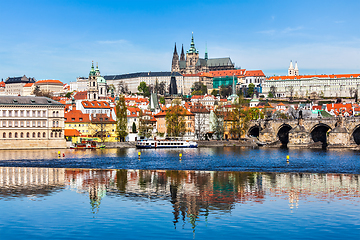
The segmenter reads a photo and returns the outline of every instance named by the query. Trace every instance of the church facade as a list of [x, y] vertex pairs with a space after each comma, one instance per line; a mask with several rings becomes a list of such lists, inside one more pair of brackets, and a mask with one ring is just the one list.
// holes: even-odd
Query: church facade
[[100, 75], [100, 72], [97, 64], [96, 69], [94, 69], [94, 66], [92, 62], [92, 66], [89, 74], [87, 90], [87, 99], [92, 100], [98, 100], [106, 97], [107, 93], [106, 92], [107, 88], [106, 84], [106, 80]]
[[192, 34], [191, 44], [190, 45], [190, 49], [187, 51], [185, 56], [183, 45], [182, 47], [180, 57], [177, 52], [176, 43], [175, 45], [172, 62], [171, 72], [177, 72], [181, 74], [196, 74], [200, 72], [204, 72], [226, 70], [231, 70], [235, 69], [234, 64], [229, 57], [223, 58], [215, 58], [209, 59], [207, 51], [206, 49], [204, 58], [199, 58], [199, 51], [195, 47], [194, 38]]

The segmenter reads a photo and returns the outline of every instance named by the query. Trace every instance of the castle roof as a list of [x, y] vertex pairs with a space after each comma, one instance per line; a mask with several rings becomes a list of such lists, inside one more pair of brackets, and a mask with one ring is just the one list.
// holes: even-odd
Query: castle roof
[[245, 75], [245, 77], [249, 77], [258, 76], [265, 77], [265, 75], [262, 70], [246, 70]]
[[266, 80], [295, 80], [304, 79], [323, 78], [333, 79], [346, 78], [360, 78], [360, 74], [358, 73], [356, 74], [341, 74], [325, 75], [327, 74], [321, 75], [308, 75], [290, 76], [276, 76], [270, 77]]
[[63, 86], [63, 83], [61, 81], [57, 80], [52, 80], [48, 79], [50, 80], [40, 80], [36, 82], [35, 81], [35, 85], [46, 85], [48, 84], [53, 85], [59, 85]]
[[125, 74], [115, 75], [110, 75], [104, 76], [104, 79], [107, 80], [116, 80], [132, 78], [149, 77], [162, 77], [167, 76], [171, 77], [173, 73], [174, 76], [183, 76], [179, 73], [175, 72], [174, 73], [170, 72], [153, 72], [149, 71], [151, 72], [142, 72]]

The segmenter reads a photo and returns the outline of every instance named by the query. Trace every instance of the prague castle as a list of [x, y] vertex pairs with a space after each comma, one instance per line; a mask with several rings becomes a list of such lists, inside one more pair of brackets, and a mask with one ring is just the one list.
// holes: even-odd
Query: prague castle
[[190, 49], [186, 53], [186, 57], [185, 55], [183, 45], [182, 48], [180, 58], [177, 52], [176, 43], [174, 49], [171, 72], [177, 72], [181, 74], [195, 74], [200, 72], [204, 72], [224, 70], [231, 70], [235, 69], [234, 64], [229, 57], [223, 58], [215, 58], [209, 59], [208, 56], [207, 49], [205, 52], [205, 58], [199, 58], [199, 51], [195, 47], [194, 38], [192, 34], [191, 44], [190, 45]]

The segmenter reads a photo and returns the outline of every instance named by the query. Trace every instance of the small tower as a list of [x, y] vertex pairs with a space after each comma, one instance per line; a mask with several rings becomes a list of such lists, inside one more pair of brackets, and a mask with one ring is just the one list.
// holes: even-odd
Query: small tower
[[193, 32], [192, 35], [190, 49], [187, 51], [186, 56], [186, 68], [187, 70], [186, 74], [192, 74], [196, 73], [196, 63], [198, 62], [199, 56], [199, 52], [196, 50], [194, 41]]
[[290, 66], [288, 70], [288, 76], [294, 76], [294, 69], [292, 61], [290, 62]]
[[173, 55], [172, 64], [171, 72], [179, 72], [180, 69], [179, 64], [179, 57], [177, 52], [176, 43], [175, 44], [174, 51]]
[[97, 82], [96, 71], [94, 69], [94, 65], [92, 61], [92, 64], [91, 69], [89, 73], [88, 84], [88, 99], [91, 100], [97, 100], [98, 98], [98, 87]]
[[299, 72], [298, 68], [297, 61], [295, 63], [294, 76], [299, 76]]
[[205, 50], [205, 59], [207, 62], [208, 58], [207, 45], [206, 43]]

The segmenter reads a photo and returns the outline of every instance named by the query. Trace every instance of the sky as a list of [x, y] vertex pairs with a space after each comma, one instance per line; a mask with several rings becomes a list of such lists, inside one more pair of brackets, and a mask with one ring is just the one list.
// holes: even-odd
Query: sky
[[170, 71], [173, 51], [176, 42], [179, 55], [182, 43], [185, 51], [189, 49], [192, 31], [195, 39], [195, 46], [203, 59], [206, 45], [210, 58], [230, 57], [237, 67], [252, 70], [262, 70], [267, 76], [286, 75], [291, 60], [298, 63], [300, 74], [317, 74], [360, 73], [360, 16], [359, 11], [360, 1], [351, 0], [335, 1], [331, 0], [323, 1], [311, 0], [294, 1], [260, 0], [217, 1], [209, 0], [156, 1], [64, 0], [23, 0], [1, 1], [0, 14], [0, 78], [26, 75], [38, 79], [57, 79], [67, 84], [80, 76], [88, 76], [92, 61], [97, 62], [102, 75], [120, 74], [148, 71]]

